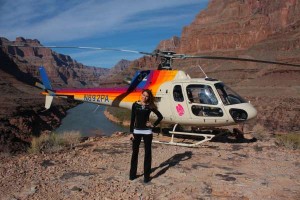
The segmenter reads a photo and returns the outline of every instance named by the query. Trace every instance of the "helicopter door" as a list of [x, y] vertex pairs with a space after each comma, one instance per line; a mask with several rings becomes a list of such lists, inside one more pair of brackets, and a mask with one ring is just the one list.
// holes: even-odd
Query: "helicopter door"
[[188, 101], [187, 101], [189, 106], [189, 110], [191, 114], [191, 120], [195, 121], [199, 121], [204, 124], [203, 125], [207, 124], [207, 125], [223, 123], [226, 122], [227, 119], [222, 103], [218, 101], [218, 100], [213, 89], [210, 85], [202, 84], [185, 84], [185, 89]]
[[187, 98], [186, 100], [183, 93], [182, 85], [177, 83], [178, 84], [173, 84], [172, 93], [171, 92], [172, 98], [171, 96], [172, 106], [172, 111], [174, 118], [178, 119], [176, 120], [182, 122], [191, 118], [190, 117], [189, 109], [186, 102]]

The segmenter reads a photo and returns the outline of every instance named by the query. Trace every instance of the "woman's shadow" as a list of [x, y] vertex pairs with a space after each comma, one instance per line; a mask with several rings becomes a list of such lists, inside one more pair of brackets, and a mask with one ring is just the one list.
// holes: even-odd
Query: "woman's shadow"
[[162, 169], [155, 174], [152, 178], [153, 179], [158, 177], [165, 173], [170, 167], [173, 167], [180, 163], [181, 161], [185, 161], [191, 158], [192, 156], [192, 152], [190, 151], [186, 151], [186, 152], [178, 154], [176, 154], [170, 158], [159, 165], [158, 167], [152, 168], [152, 173], [156, 171], [157, 169], [162, 168]]

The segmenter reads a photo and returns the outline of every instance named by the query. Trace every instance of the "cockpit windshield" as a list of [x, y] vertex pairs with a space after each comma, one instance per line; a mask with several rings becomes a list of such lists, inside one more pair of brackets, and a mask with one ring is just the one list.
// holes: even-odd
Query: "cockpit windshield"
[[230, 105], [244, 103], [248, 102], [244, 99], [230, 88], [223, 83], [216, 83], [215, 86], [218, 93], [222, 101], [225, 105]]

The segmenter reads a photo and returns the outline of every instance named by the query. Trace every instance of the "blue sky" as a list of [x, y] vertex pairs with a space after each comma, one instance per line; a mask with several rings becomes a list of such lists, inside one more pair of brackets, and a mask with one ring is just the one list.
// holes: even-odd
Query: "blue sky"
[[[0, 36], [12, 40], [19, 36], [31, 39], [37, 39], [44, 45], [67, 46], [86, 46], [108, 48], [118, 48], [149, 52], [153, 51], [161, 40], [168, 39], [175, 35], [180, 36], [183, 27], [190, 24], [198, 13], [207, 6], [209, 0], [129, 0], [125, 1], [119, 0], [67, 0], [63, 1], [59, 0], [0, 0]], [[140, 55], [131, 53], [83, 50], [57, 49], [53, 49], [58, 52], [69, 55], [76, 60], [86, 65], [100, 67], [111, 67], [118, 62], [121, 58], [132, 60], [142, 56]]]

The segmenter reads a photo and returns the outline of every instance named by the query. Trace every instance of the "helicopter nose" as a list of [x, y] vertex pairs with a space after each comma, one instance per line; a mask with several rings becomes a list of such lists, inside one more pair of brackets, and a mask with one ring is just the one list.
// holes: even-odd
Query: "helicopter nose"
[[231, 116], [235, 122], [243, 122], [247, 120], [249, 120], [256, 117], [257, 113], [257, 110], [249, 103], [245, 103], [241, 104], [237, 104], [233, 106], [229, 109], [229, 112]]
[[251, 119], [255, 118], [257, 115], [257, 111], [252, 104], [248, 103], [245, 110], [246, 110], [246, 111], [248, 115], [248, 120]]

